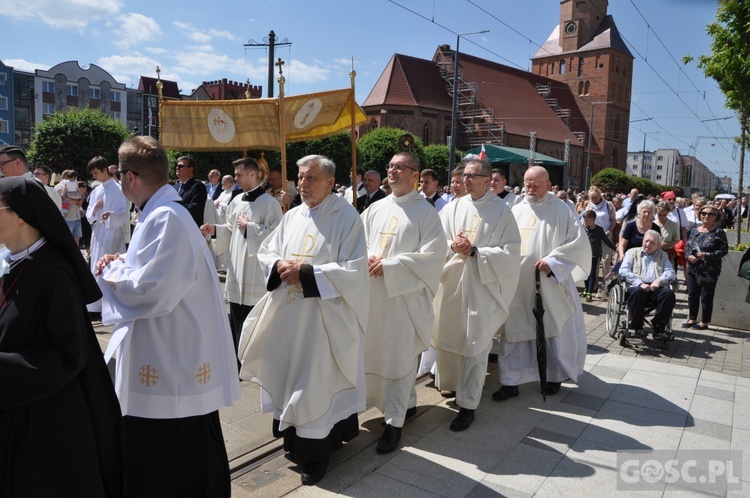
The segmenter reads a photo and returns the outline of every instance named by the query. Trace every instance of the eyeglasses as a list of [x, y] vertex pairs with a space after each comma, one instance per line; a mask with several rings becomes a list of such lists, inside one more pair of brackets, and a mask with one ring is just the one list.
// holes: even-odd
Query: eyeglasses
[[403, 172], [404, 169], [408, 169], [413, 171], [417, 171], [416, 169], [405, 165], [399, 164], [395, 164], [391, 163], [390, 165], [389, 163], [389, 168], [398, 172]]
[[8, 159], [8, 160], [0, 162], [0, 167], [4, 167], [7, 164], [11, 162], [17, 160], [15, 159]]
[[116, 170], [115, 173], [117, 179], [120, 180], [122, 175], [123, 175], [128, 172], [130, 172], [134, 174], [135, 176], [139, 176], [139, 173], [135, 171], [131, 170]]
[[700, 213], [700, 216], [717, 216], [717, 213], [713, 212], [704, 211]]
[[175, 168], [177, 169], [181, 169], [191, 167], [185, 164], [177, 164]]
[[472, 180], [476, 177], [488, 177], [489, 175], [478, 174], [468, 173], [469, 174], [465, 173], [462, 175], [464, 179]]

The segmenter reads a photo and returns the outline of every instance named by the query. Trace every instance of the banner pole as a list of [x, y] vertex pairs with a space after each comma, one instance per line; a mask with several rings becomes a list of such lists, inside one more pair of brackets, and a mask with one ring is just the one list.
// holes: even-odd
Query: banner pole
[[357, 140], [355, 135], [356, 131], [356, 112], [355, 89], [355, 81], [356, 73], [353, 64], [353, 56], [352, 59], [352, 69], [349, 74], [351, 79], [351, 99], [350, 103], [351, 125], [350, 129], [351, 137], [351, 161], [352, 165], [351, 176], [354, 179], [352, 183], [352, 203], [355, 209], [357, 208], [357, 187], [356, 183], [357, 173], [357, 165], [356, 142]]

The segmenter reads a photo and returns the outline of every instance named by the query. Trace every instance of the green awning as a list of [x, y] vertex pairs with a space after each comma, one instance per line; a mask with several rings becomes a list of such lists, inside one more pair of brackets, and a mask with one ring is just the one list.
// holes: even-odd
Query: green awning
[[[531, 153], [531, 151], [524, 149], [510, 147], [498, 146], [490, 144], [485, 144], [485, 152], [487, 156], [487, 160], [491, 163], [514, 164], [528, 164]], [[565, 167], [566, 163], [560, 160], [537, 152], [534, 156], [533, 164], [545, 166], [560, 166]], [[466, 154], [473, 154], [478, 155], [481, 151], [481, 146], [466, 151]]]

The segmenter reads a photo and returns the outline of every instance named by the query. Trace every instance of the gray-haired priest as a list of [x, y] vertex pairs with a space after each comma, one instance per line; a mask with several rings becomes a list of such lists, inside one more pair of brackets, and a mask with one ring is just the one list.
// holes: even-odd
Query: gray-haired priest
[[276, 229], [262, 244], [258, 254], [261, 264], [270, 270], [267, 285], [268, 292], [256, 305], [245, 322], [240, 343], [241, 377], [262, 385], [262, 411], [273, 412], [273, 435], [284, 438], [284, 447], [302, 470], [302, 484], [312, 485], [324, 477], [331, 451], [358, 435], [359, 427], [357, 413], [365, 409], [364, 354], [364, 333], [367, 322], [369, 295], [367, 255], [363, 227], [358, 214], [345, 200], [331, 193], [334, 185], [335, 164], [325, 156], [310, 155], [299, 160], [298, 188], [303, 204], [289, 211]]

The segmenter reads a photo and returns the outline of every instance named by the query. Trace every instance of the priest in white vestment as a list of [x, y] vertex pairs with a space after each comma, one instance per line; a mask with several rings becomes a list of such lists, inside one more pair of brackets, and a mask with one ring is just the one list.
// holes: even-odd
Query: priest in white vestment
[[[109, 173], [108, 169], [109, 165], [105, 158], [99, 156], [94, 158], [88, 163], [87, 170], [101, 184], [92, 191], [86, 213], [86, 217], [91, 226], [91, 236], [90, 265], [92, 273], [96, 274], [96, 265], [101, 256], [107, 254], [124, 253], [126, 249], [125, 240], [123, 234], [123, 227], [129, 220], [129, 213], [127, 209], [127, 201], [119, 185]], [[95, 316], [101, 312], [102, 302], [100, 300], [87, 305], [87, 310]], [[96, 277], [100, 285], [102, 284], [100, 277]]]
[[205, 235], [215, 234], [221, 245], [228, 245], [229, 252], [226, 262], [227, 268], [224, 297], [230, 304], [230, 321], [235, 347], [237, 348], [244, 321], [254, 306], [265, 293], [265, 275], [258, 260], [257, 254], [261, 244], [278, 225], [283, 215], [280, 205], [272, 196], [266, 193], [259, 182], [259, 167], [254, 158], [244, 157], [233, 162], [236, 182], [245, 192], [234, 198], [227, 208], [225, 222], [221, 225], [208, 223], [201, 226], [201, 232]]
[[211, 253], [191, 215], [180, 202], [180, 196], [168, 183], [168, 158], [162, 146], [152, 137], [136, 136], [123, 143], [119, 151], [119, 169], [123, 193], [142, 211], [126, 254], [106, 254], [96, 264], [102, 278], [103, 322], [115, 326], [104, 358], [108, 359], [116, 353], [116, 390], [123, 414], [126, 496], [231, 496], [230, 474], [218, 410], [240, 399], [238, 375], [230, 331]]
[[298, 188], [304, 204], [290, 210], [276, 229], [262, 244], [258, 254], [261, 264], [268, 269], [267, 293], [255, 306], [245, 322], [240, 342], [241, 378], [262, 385], [262, 411], [274, 413], [274, 435], [284, 437], [284, 447], [302, 468], [301, 483], [311, 486], [325, 475], [330, 452], [359, 434], [358, 413], [365, 409], [364, 353], [364, 333], [367, 322], [369, 299], [367, 254], [362, 223], [356, 211], [343, 199], [331, 193], [335, 180], [335, 165], [330, 159], [312, 154], [299, 160]]
[[547, 364], [547, 384], [544, 388], [547, 394], [555, 394], [559, 390], [561, 382], [569, 380], [575, 382], [583, 371], [586, 351], [586, 330], [580, 301], [574, 283], [585, 279], [590, 269], [591, 249], [584, 229], [570, 214], [568, 207], [553, 194], [548, 192], [551, 186], [547, 171], [542, 167], [536, 166], [528, 169], [524, 177], [526, 193], [523, 201], [512, 208], [521, 236], [521, 274], [517, 290], [509, 308], [510, 316], [505, 322], [500, 340], [498, 366], [502, 388], [492, 395], [494, 400], [501, 401], [518, 395], [518, 384], [540, 380], [536, 354], [536, 321], [533, 311], [535, 300], [535, 267], [540, 269], [540, 287], [544, 310], [543, 321], [546, 338]]
[[456, 403], [461, 409], [449, 427], [454, 431], [466, 430], [474, 419], [474, 411], [479, 404], [486, 374], [488, 359], [493, 340], [508, 315], [508, 308], [518, 283], [520, 237], [515, 221], [507, 204], [488, 189], [491, 172], [489, 162], [474, 160], [465, 165], [464, 178], [467, 195], [447, 205], [440, 214], [445, 235], [450, 246], [449, 258], [444, 267], [435, 301], [436, 318], [433, 335], [433, 345], [437, 351], [437, 366], [436, 383], [440, 390], [456, 391]]
[[393, 194], [367, 208], [362, 215], [367, 243], [370, 284], [370, 304], [368, 325], [365, 336], [365, 369], [368, 406], [376, 406], [384, 415], [386, 427], [376, 449], [378, 453], [389, 453], [397, 448], [405, 418], [416, 413], [416, 394], [415, 385], [418, 355], [429, 347], [434, 319], [433, 301], [447, 251], [447, 244], [439, 217], [434, 207], [414, 189], [420, 177], [420, 163], [417, 157], [407, 152], [395, 154], [389, 164], [388, 179]]

